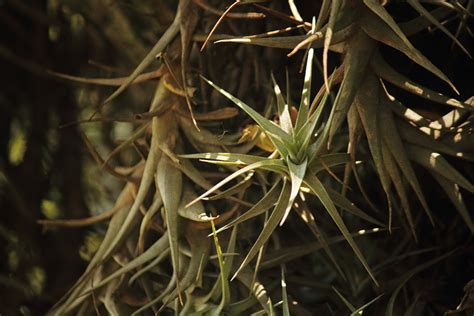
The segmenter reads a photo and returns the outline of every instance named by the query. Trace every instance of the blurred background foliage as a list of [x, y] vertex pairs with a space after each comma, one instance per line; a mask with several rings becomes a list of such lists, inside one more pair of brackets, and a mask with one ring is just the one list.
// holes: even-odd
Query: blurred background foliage
[[[5, 315], [42, 315], [66, 292], [80, 275], [98, 246], [105, 230], [105, 224], [85, 227], [43, 229], [36, 221], [40, 219], [83, 218], [111, 209], [123, 184], [102, 169], [91, 157], [83, 140], [82, 133], [93, 143], [101, 156], [105, 157], [122, 141], [131, 136], [136, 126], [133, 121], [116, 121], [146, 111], [154, 88], [153, 81], [131, 86], [122, 96], [101, 110], [102, 121], [77, 123], [89, 119], [114, 88], [77, 83], [52, 76], [47, 70], [83, 77], [106, 78], [128, 76], [173, 20], [177, 3], [171, 0], [128, 1], [110, 0], [49, 0], [45, 1], [3, 0], [0, 4], [0, 245], [0, 314]], [[437, 185], [424, 183], [425, 193], [437, 219], [434, 229], [426, 219], [418, 220], [419, 243], [412, 249], [462, 249], [441, 264], [418, 275], [412, 286], [421, 288], [414, 299], [431, 305], [434, 312], [455, 308], [463, 295], [463, 286], [474, 277], [474, 265], [472, 236]], [[227, 87], [250, 104], [262, 103], [267, 92], [264, 85], [271, 69], [280, 83], [285, 82], [285, 69], [296, 79], [303, 57], [303, 51], [288, 59], [288, 50], [283, 50], [227, 44], [211, 46], [201, 63], [213, 63], [223, 76], [220, 82], [228, 81]], [[448, 75], [461, 94], [458, 99], [465, 100], [474, 95], [472, 60], [462, 53], [443, 32], [429, 29], [410, 38], [411, 42]], [[308, 302], [316, 302], [308, 308], [314, 312], [340, 311], [344, 305], [335, 293], [329, 303], [317, 290], [327, 285], [326, 280], [309, 280], [295, 271], [289, 281], [299, 285]], [[390, 48], [382, 47], [383, 54], [397, 70], [415, 80], [426, 83], [434, 90], [449, 94], [449, 87]], [[259, 33], [287, 26], [276, 17], [264, 22], [257, 18], [243, 23], [233, 20], [222, 24], [218, 33], [238, 35]], [[399, 239], [388, 236], [357, 241], [367, 256], [379, 258], [385, 254], [371, 254], [371, 250], [386, 249], [387, 255], [402, 246]], [[416, 104], [417, 110], [437, 118], [446, 112], [445, 108], [418, 99], [400, 89], [392, 88], [398, 99], [407, 104]], [[390, 1], [388, 7], [397, 22], [409, 21], [419, 15], [403, 1]], [[115, 158], [115, 165], [130, 166], [141, 160], [139, 152], [132, 147], [120, 152]], [[320, 1], [296, 1], [306, 22], [319, 10]], [[450, 159], [470, 180], [474, 179], [473, 164]], [[459, 39], [472, 54], [474, 46], [469, 27], [459, 34]], [[251, 122], [241, 118], [221, 124], [215, 130], [233, 129]], [[386, 283], [397, 282], [406, 269], [404, 265], [393, 269]], [[433, 257], [421, 255], [408, 259], [407, 266], [415, 267]], [[287, 1], [273, 1], [272, 9], [291, 14]], [[219, 15], [214, 14], [200, 22], [203, 30], [213, 26]], [[291, 95], [297, 95], [302, 87], [302, 80], [292, 80]], [[368, 188], [370, 194], [381, 200], [383, 193], [376, 185]], [[208, 1], [222, 12], [231, 1]], [[299, 261], [299, 271], [311, 268], [311, 261]], [[339, 56], [330, 52], [329, 65], [338, 65]], [[298, 230], [298, 224], [291, 223], [282, 230], [293, 233]], [[472, 212], [473, 195], [465, 194], [465, 202]], [[314, 76], [313, 86], [319, 87], [323, 84], [322, 76]], [[447, 21], [446, 26], [455, 32], [459, 21]], [[199, 46], [207, 33], [202, 32], [196, 36]], [[353, 253], [345, 254], [339, 248], [338, 255], [352, 259]], [[375, 177], [367, 170], [366, 178]], [[264, 69], [261, 74], [254, 69]]]
[[[152, 1], [139, 5], [125, 1], [13, 1], [0, 1], [0, 67], [1, 71], [0, 106], [0, 241], [1, 256], [0, 291], [0, 314], [5, 315], [42, 315], [77, 279], [96, 248], [99, 235], [94, 230], [89, 233], [83, 228], [43, 230], [36, 222], [39, 218], [81, 218], [102, 212], [112, 206], [120, 184], [116, 179], [101, 170], [89, 155], [80, 134], [81, 129], [98, 145], [98, 149], [104, 157], [117, 143], [130, 135], [132, 124], [127, 122], [109, 122], [61, 127], [61, 125], [89, 118], [99, 101], [112, 90], [54, 79], [44, 74], [46, 69], [87, 77], [125, 76], [143, 56], [147, 49], [173, 18], [173, 1]], [[118, 105], [106, 109], [119, 117], [145, 111], [144, 101], [153, 90], [146, 84], [131, 89]], [[133, 149], [121, 153], [118, 157], [125, 165], [138, 159]]]

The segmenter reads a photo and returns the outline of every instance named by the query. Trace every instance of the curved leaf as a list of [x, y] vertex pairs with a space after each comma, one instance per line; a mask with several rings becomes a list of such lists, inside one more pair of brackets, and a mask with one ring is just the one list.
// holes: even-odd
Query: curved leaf
[[260, 249], [262, 247], [263, 247], [273, 232], [276, 228], [283, 217], [287, 208], [289, 197], [290, 199], [290, 187], [286, 181], [284, 181], [282, 190], [280, 196], [274, 209], [263, 229], [259, 236], [247, 254], [232, 278], [232, 280], [238, 275], [241, 270], [247, 266], [249, 262], [253, 259]]
[[174, 273], [177, 279], [178, 295], [180, 295], [179, 274], [178, 276], [179, 266], [179, 249], [178, 242], [180, 233], [179, 228], [179, 220], [178, 211], [181, 200], [183, 183], [182, 178], [182, 173], [173, 164], [170, 158], [164, 155], [163, 155], [158, 164], [158, 169], [156, 175], [156, 183], [162, 197], [165, 211], [165, 217], [167, 229], [169, 236], [169, 242]]
[[317, 177], [311, 174], [307, 174], [306, 179], [305, 177], [304, 182], [311, 190], [320, 200], [335, 223], [343, 235], [346, 240], [349, 244], [369, 275], [372, 279], [377, 286], [378, 284], [373, 273], [368, 264], [347, 228], [345, 224], [334, 205], [330, 197], [325, 189], [323, 185]]
[[445, 160], [439, 153], [433, 151], [416, 145], [406, 145], [407, 151], [410, 158], [416, 162], [420, 164], [426, 168], [435, 172], [471, 192], [474, 192], [474, 185], [468, 180]]
[[254, 217], [264, 213], [267, 209], [274, 205], [278, 199], [279, 194], [278, 189], [280, 188], [279, 181], [276, 181], [270, 190], [252, 207], [247, 211], [227, 224], [217, 230], [217, 234], [227, 229], [235, 226], [241, 223]]

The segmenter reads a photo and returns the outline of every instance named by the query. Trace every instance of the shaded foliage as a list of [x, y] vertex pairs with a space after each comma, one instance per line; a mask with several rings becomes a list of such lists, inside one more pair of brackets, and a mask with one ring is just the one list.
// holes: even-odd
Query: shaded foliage
[[1, 313], [49, 313], [53, 315], [106, 313], [122, 315], [177, 312], [183, 315], [259, 314], [280, 315], [338, 315], [363, 311], [375, 315], [438, 315], [446, 312], [459, 313], [470, 308], [469, 287], [465, 289], [467, 299], [462, 300], [464, 285], [473, 278], [472, 243], [473, 142], [473, 91], [468, 74], [473, 73], [471, 29], [472, 1], [341, 1], [239, 1], [234, 4], [200, 0], [158, 1], [143, 2], [49, 1], [32, 4], [8, 1], [0, 7], [3, 22], [8, 28], [0, 43], [0, 58], [2, 65], [0, 187], [2, 266], [0, 278], [6, 303]]

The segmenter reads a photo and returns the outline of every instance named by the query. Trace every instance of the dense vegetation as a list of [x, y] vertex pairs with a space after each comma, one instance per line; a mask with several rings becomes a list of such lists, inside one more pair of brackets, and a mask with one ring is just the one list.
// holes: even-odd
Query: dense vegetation
[[51, 0], [34, 2], [10, 1], [0, 3], [2, 88], [0, 92], [0, 192], [1, 298], [0, 314], [110, 315], [268, 315], [472, 315], [473, 244], [474, 224], [472, 220], [474, 161], [472, 64], [473, 36], [470, 26], [474, 0], [430, 1], [327, 0], [315, 1], [223, 1], [197, 0], [103, 1]]

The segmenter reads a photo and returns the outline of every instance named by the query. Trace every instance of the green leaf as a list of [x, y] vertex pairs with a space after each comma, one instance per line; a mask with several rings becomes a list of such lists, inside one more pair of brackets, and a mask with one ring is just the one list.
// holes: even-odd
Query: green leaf
[[406, 46], [411, 47], [411, 44], [392, 17], [380, 3], [379, 1], [373, 0], [363, 0], [364, 4], [383, 21], [385, 25], [389, 26], [392, 30], [392, 32], [396, 34], [403, 42]]
[[227, 279], [225, 263], [224, 261], [222, 252], [217, 235], [214, 223], [211, 219], [211, 225], [213, 233], [214, 244], [215, 244], [218, 260], [220, 272], [220, 277], [222, 293], [221, 301], [218, 307], [212, 311], [211, 315], [219, 315], [225, 306], [229, 304], [230, 298], [230, 290], [229, 283]]
[[[417, 125], [418, 126], [429, 127], [431, 123], [431, 121], [410, 108], [407, 107], [399, 101], [397, 100], [393, 100], [393, 101], [388, 103], [392, 111], [398, 116]], [[441, 127], [433, 127], [433, 129], [439, 130], [443, 128]]]
[[[207, 144], [215, 146], [234, 146], [238, 145], [238, 138], [233, 135], [217, 135], [202, 127], [198, 130], [196, 129], [194, 124], [191, 120], [186, 117], [181, 117], [177, 115], [178, 120], [181, 127], [183, 131], [185, 131], [186, 136], [190, 138], [195, 142], [202, 144]], [[236, 110], [238, 109], [232, 108], [232, 109]]]
[[337, 191], [329, 187], [326, 188], [326, 189], [329, 196], [335, 205], [352, 214], [358, 217], [376, 225], [383, 227], [385, 226], [384, 224], [364, 212], [356, 206], [347, 198]]
[[250, 155], [230, 153], [199, 153], [195, 154], [189, 154], [179, 155], [178, 157], [182, 158], [193, 159], [210, 160], [214, 160], [232, 163], [236, 165], [247, 165], [258, 162], [268, 159], [268, 157], [263, 157], [254, 155]]
[[[178, 164], [174, 165], [179, 169], [194, 183], [206, 190], [212, 189], [212, 185], [188, 160], [184, 159], [185, 160], [181, 160]], [[232, 196], [228, 197], [228, 199], [243, 205], [248, 205], [248, 203], [242, 200]]]
[[232, 180], [249, 171], [261, 168], [278, 165], [282, 165], [282, 161], [277, 159], [267, 159], [267, 160], [256, 162], [249, 165], [235, 172], [224, 179], [215, 185], [210, 189], [186, 205], [189, 206], [201, 199], [207, 196], [217, 190], [224, 185]]
[[249, 262], [253, 259], [260, 249], [262, 247], [263, 247], [273, 232], [276, 228], [283, 217], [288, 204], [288, 201], [290, 197], [290, 188], [286, 180], [285, 180], [283, 184], [283, 188], [281, 192], [280, 196], [274, 209], [271, 215], [265, 225], [262, 231], [250, 250], [237, 270], [232, 278], [233, 279], [238, 275], [241, 270], [247, 266]]
[[[348, 130], [349, 141], [348, 152], [350, 156], [350, 163], [346, 165], [344, 179], [345, 181], [348, 180], [351, 173], [352, 172], [355, 178], [356, 182], [363, 197], [372, 210], [379, 212], [369, 197], [359, 176], [356, 164], [356, 150], [360, 139], [363, 133], [363, 128], [361, 120], [357, 108], [354, 106], [349, 109], [347, 114]], [[343, 187], [342, 193], [345, 193], [346, 189], [347, 188]]]
[[217, 230], [217, 234], [225, 230], [241, 223], [247, 220], [257, 216], [264, 213], [267, 209], [274, 205], [278, 199], [280, 186], [279, 181], [275, 181], [275, 183], [269, 191], [252, 207], [247, 211], [238, 217], [222, 227]]
[[207, 198], [207, 200], [214, 200], [223, 199], [229, 197], [245, 190], [252, 184], [252, 181], [254, 174], [253, 172], [249, 172], [249, 173], [243, 180], [231, 187], [223, 191], [212, 196]]
[[281, 267], [281, 284], [282, 290], [283, 310], [283, 316], [290, 316], [288, 298], [287, 291], [287, 287], [285, 277], [285, 268], [283, 264]]
[[356, 310], [352, 312], [350, 316], [355, 316], [362, 315], [364, 310], [375, 302], [383, 296], [385, 294], [380, 294], [380, 295], [376, 297], [367, 303], [360, 307]]
[[130, 313], [130, 309], [126, 306], [118, 302], [115, 298], [116, 293], [121, 285], [119, 280], [114, 280], [108, 284], [102, 291], [101, 300], [106, 311], [108, 315], [121, 315], [125, 314]]
[[[180, 282], [183, 292], [187, 291], [189, 287], [193, 288], [198, 285], [198, 276], [202, 274], [202, 271], [208, 262], [210, 249], [211, 249], [210, 243], [210, 239], [206, 237], [206, 232], [202, 230], [190, 229], [186, 232], [186, 238], [191, 250], [191, 259], [188, 264], [187, 270]], [[175, 288], [171, 294], [163, 300], [163, 304], [158, 313], [172, 301], [176, 299], [179, 295], [179, 288]], [[183, 302], [177, 302], [181, 304]]]
[[336, 293], [338, 296], [346, 306], [351, 312], [351, 316], [356, 309], [341, 293], [333, 286], [332, 288]]
[[[441, 130], [446, 129], [453, 130], [460, 124], [460, 120], [470, 111], [467, 109], [453, 109], [438, 119], [430, 122], [429, 127], [431, 129]], [[472, 97], [465, 101], [466, 104], [474, 105], [474, 97]]]
[[229, 314], [230, 315], [241, 315], [245, 314], [243, 312], [252, 307], [258, 302], [255, 296], [249, 296], [235, 303], [231, 303], [227, 309], [226, 310]]
[[330, 136], [331, 129], [333, 125], [333, 121], [337, 110], [336, 104], [338, 99], [336, 96], [336, 100], [331, 109], [330, 115], [327, 120], [324, 124], [324, 127], [320, 135], [319, 134], [314, 143], [308, 146], [307, 151], [307, 155], [310, 160], [310, 162], [315, 159], [319, 157], [321, 153], [327, 149], [328, 140]]
[[165, 296], [170, 294], [172, 292], [176, 285], [176, 277], [173, 273], [173, 275], [171, 279], [166, 287], [160, 294], [160, 295], [139, 308], [132, 313], [132, 316], [134, 316], [151, 307], [155, 310], [155, 305], [162, 300]]
[[[286, 248], [278, 250], [268, 254], [265, 259], [261, 266], [261, 269], [264, 270], [273, 268], [279, 265], [307, 255], [311, 254], [324, 248], [320, 242], [313, 242], [305, 244]], [[362, 230], [356, 233], [352, 233], [351, 236], [355, 237], [359, 237], [371, 233], [375, 233], [385, 231], [382, 229], [376, 228], [372, 229]], [[346, 241], [345, 236], [340, 236], [336, 237], [328, 238], [327, 241], [328, 245]]]
[[[222, 288], [221, 275], [219, 275], [214, 284], [211, 290], [206, 296], [194, 298], [198, 304], [203, 304], [211, 300], [216, 301], [222, 293]], [[227, 248], [225, 253], [231, 254], [235, 252], [236, 241], [237, 235], [237, 226], [234, 226], [229, 239]], [[224, 269], [222, 272], [226, 280], [227, 280], [230, 274], [230, 270], [232, 269], [235, 256], [228, 256], [225, 260], [224, 265]], [[209, 233], [208, 237], [214, 236], [214, 232], [210, 234]], [[217, 235], [218, 231], [215, 232]]]
[[[216, 164], [221, 165], [227, 165], [236, 166], [247, 165], [263, 161], [268, 159], [268, 157], [264, 157], [251, 155], [238, 154], [230, 153], [203, 153], [199, 154], [180, 155], [179, 157], [184, 158], [195, 159], [199, 159], [204, 162]], [[260, 168], [263, 170], [267, 170], [279, 173], [288, 173], [288, 168], [282, 160], [275, 159], [275, 164], [265, 165]], [[203, 187], [208, 190], [211, 186], [207, 187]]]
[[320, 200], [335, 223], [343, 235], [346, 240], [349, 244], [360, 261], [376, 285], [378, 285], [378, 283], [366, 260], [349, 232], [345, 224], [334, 205], [334, 204], [323, 185], [317, 177], [311, 174], [307, 174], [304, 182], [310, 189]]
[[[267, 47], [287, 49], [293, 49], [302, 42], [307, 39], [307, 35], [298, 35], [294, 36], [277, 37], [257, 38], [250, 38], [246, 37], [236, 38], [232, 38], [216, 41], [216, 43], [239, 43]], [[348, 39], [352, 34], [353, 30], [351, 26], [346, 26], [334, 32], [331, 43], [334, 45], [342, 42]], [[322, 37], [311, 41], [310, 48], [322, 48], [324, 44], [324, 40]]]
[[[298, 152], [298, 157], [301, 157], [306, 154], [309, 154], [309, 160], [313, 159], [319, 151], [319, 147], [326, 142], [327, 138], [327, 131], [329, 128], [331, 120], [333, 116], [332, 111], [328, 120], [325, 124], [325, 131], [321, 137], [320, 135], [316, 141], [321, 145], [316, 145], [314, 152], [308, 151], [308, 146], [315, 132], [315, 128], [317, 124], [321, 121], [322, 117], [322, 113], [327, 103], [327, 99], [330, 93], [326, 90], [319, 104], [316, 109], [309, 117], [296, 135], [295, 138], [296, 142], [298, 143], [300, 148]], [[334, 72], [329, 79], [329, 89], [331, 88], [332, 80], [333, 82]]]
[[311, 94], [311, 89], [312, 69], [314, 54], [314, 49], [310, 48], [308, 51], [304, 80], [301, 98], [295, 128], [295, 133], [298, 134], [302, 127], [308, 120], [309, 105]]
[[310, 162], [309, 167], [312, 171], [315, 175], [316, 174], [326, 169], [325, 166], [329, 167], [329, 168], [337, 165], [342, 164], [349, 162], [351, 158], [350, 158], [349, 154], [345, 153], [335, 153], [333, 154], [328, 154], [321, 156], [319, 156], [314, 159]]
[[[291, 136], [271, 121], [267, 119], [254, 110], [249, 106], [243, 102], [215, 84], [207, 79], [201, 76], [205, 81], [217, 90], [244, 111], [260, 126], [262, 130], [270, 139], [280, 153], [291, 151], [293, 147], [292, 140]], [[283, 150], [282, 146], [287, 147]]]
[[289, 169], [291, 184], [291, 192], [283, 218], [281, 219], [280, 226], [284, 223], [293, 205], [293, 203], [298, 193], [300, 188], [307, 169], [307, 158], [300, 164], [295, 164], [288, 158], [287, 163]]
[[145, 235], [153, 219], [157, 213], [162, 209], [163, 203], [161, 196], [159, 192], [155, 192], [155, 197], [154, 195], [153, 201], [146, 211], [140, 223], [138, 243], [137, 244], [137, 252], [143, 252], [145, 241]]
[[284, 98], [283, 98], [281, 90], [274, 77], [271, 73], [271, 78], [274, 86], [274, 90], [277, 102], [278, 111], [281, 129], [290, 135], [294, 134], [293, 133], [293, 126], [289, 110], [289, 101], [285, 102]]
[[267, 290], [263, 284], [258, 281], [254, 282], [253, 275], [253, 271], [248, 267], [244, 267], [238, 275], [236, 276], [239, 281], [243, 284], [251, 291], [253, 296], [259, 301], [264, 310], [263, 314], [269, 315], [271, 316], [275, 315], [273, 305], [271, 299], [268, 295]]
[[296, 211], [309, 228], [318, 241], [319, 241], [327, 255], [336, 269], [340, 276], [346, 281], [346, 278], [342, 269], [338, 263], [328, 243], [326, 238], [319, 228], [312, 213], [309, 210], [303, 198], [304, 194], [298, 202], [298, 207], [295, 207]]

